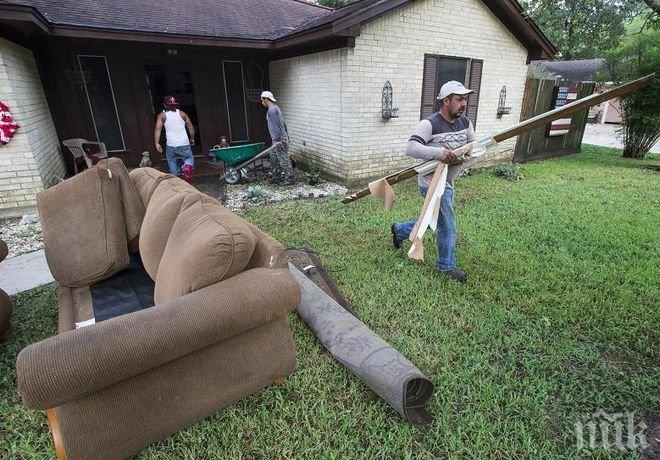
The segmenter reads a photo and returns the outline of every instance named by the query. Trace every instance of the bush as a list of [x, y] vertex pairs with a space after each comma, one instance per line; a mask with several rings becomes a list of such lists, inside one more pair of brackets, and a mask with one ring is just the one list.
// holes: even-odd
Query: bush
[[522, 172], [522, 168], [517, 164], [502, 164], [495, 167], [494, 172], [495, 175], [503, 178], [510, 181], [516, 181], [524, 179]]
[[[607, 53], [608, 67], [615, 84], [639, 78], [657, 71], [660, 67], [660, 21], [646, 14], [641, 14], [629, 23], [626, 27], [627, 35], [616, 48]], [[622, 121], [621, 132], [624, 144], [623, 157], [640, 159], [644, 158], [651, 148], [660, 138], [660, 114], [658, 110], [660, 106], [660, 83], [656, 77], [654, 83], [641, 90], [620, 99]]]

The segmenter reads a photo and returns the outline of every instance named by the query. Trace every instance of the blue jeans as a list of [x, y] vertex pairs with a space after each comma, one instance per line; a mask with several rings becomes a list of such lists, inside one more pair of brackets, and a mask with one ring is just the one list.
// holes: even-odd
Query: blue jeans
[[189, 144], [182, 146], [174, 147], [170, 146], [166, 146], [166, 157], [168, 164], [169, 169], [172, 174], [179, 176], [182, 172], [180, 167], [177, 161], [179, 158], [183, 160], [184, 164], [194, 166], [194, 158], [192, 150]]
[[[444, 272], [458, 267], [455, 255], [456, 247], [456, 219], [453, 208], [454, 200], [454, 188], [446, 187], [441, 200], [440, 211], [438, 218], [436, 236], [438, 251], [437, 269]], [[417, 220], [413, 220], [408, 222], [394, 223], [394, 230], [397, 238], [403, 240], [408, 238]], [[420, 194], [425, 197], [428, 189], [427, 187], [420, 187]]]

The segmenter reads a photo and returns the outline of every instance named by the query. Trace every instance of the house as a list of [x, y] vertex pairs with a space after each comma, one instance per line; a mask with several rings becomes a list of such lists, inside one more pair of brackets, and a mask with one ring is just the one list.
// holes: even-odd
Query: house
[[[529, 61], [553, 57], [556, 50], [515, 0], [364, 0], [334, 11], [302, 0], [201, 0], [190, 2], [59, 0], [4, 0], [0, 2], [0, 100], [9, 106], [21, 127], [12, 142], [0, 148], [0, 215], [18, 214], [34, 206], [37, 192], [73, 170], [71, 156], [61, 150], [61, 141], [73, 137], [104, 141], [111, 154], [123, 158], [128, 165], [137, 165], [143, 150], [156, 157], [152, 126], [163, 96], [174, 93], [198, 129], [197, 155], [203, 155], [225, 134], [234, 142], [267, 139], [263, 108], [257, 102], [262, 89], [271, 89], [281, 103], [291, 138], [291, 152], [305, 162], [312, 161], [326, 173], [348, 183], [362, 182], [411, 163], [401, 153], [410, 130], [420, 118], [438, 109], [434, 97], [445, 80], [458, 79], [478, 91], [470, 99], [467, 115], [473, 120], [478, 134], [488, 134], [518, 121]], [[510, 114], [500, 118], [496, 114], [501, 88], [505, 87]], [[513, 141], [502, 145], [502, 156], [511, 158]]]

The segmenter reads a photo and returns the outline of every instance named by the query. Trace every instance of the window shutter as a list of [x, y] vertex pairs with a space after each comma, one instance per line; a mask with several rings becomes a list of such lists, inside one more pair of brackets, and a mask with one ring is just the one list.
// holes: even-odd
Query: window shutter
[[431, 55], [425, 55], [424, 62], [423, 81], [420, 120], [434, 113], [436, 98], [437, 58]]
[[466, 116], [472, 123], [476, 130], [476, 126], [481, 78], [482, 76], [483, 60], [471, 59], [470, 66], [468, 88], [473, 90], [476, 92], [469, 95], [466, 110]]

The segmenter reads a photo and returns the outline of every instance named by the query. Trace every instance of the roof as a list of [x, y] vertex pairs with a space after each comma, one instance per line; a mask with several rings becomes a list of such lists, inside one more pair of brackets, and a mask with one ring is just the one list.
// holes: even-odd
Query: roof
[[[30, 21], [44, 33], [58, 36], [163, 42], [280, 49], [316, 41], [359, 36], [361, 25], [416, 0], [362, 0], [335, 10], [303, 0], [196, 0], [192, 1], [120, 0], [0, 0], [0, 21]], [[551, 58], [557, 50], [525, 13], [516, 0], [481, 0], [520, 41], [529, 51], [530, 58]]]
[[539, 69], [548, 73], [553, 77], [573, 81], [594, 81], [599, 71], [606, 69], [606, 60], [602, 58], [594, 59], [558, 61], [540, 60], [531, 62], [532, 70]]
[[275, 39], [288, 33], [302, 24], [332, 12], [331, 9], [301, 0], [197, 0], [193, 1], [115, 0], [0, 0], [0, 4], [9, 4], [33, 7], [52, 26], [71, 26], [166, 34], [191, 35], [205, 37], [251, 39]]

